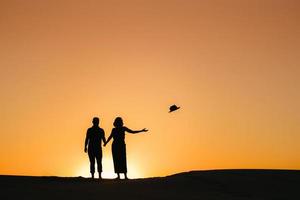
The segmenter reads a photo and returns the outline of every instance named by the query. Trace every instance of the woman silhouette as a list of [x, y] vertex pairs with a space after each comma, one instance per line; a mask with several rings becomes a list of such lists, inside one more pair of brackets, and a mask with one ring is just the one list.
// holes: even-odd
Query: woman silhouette
[[128, 179], [127, 174], [127, 170], [126, 151], [125, 136], [125, 132], [131, 133], [135, 134], [133, 133], [147, 132], [148, 130], [144, 128], [145, 129], [135, 131], [123, 126], [123, 121], [121, 117], [117, 117], [114, 122], [113, 124], [115, 128], [113, 128], [111, 134], [104, 145], [105, 146], [113, 137], [112, 150], [113, 160], [114, 166], [114, 170], [117, 175], [117, 179], [120, 179], [120, 173], [124, 173], [125, 179]]

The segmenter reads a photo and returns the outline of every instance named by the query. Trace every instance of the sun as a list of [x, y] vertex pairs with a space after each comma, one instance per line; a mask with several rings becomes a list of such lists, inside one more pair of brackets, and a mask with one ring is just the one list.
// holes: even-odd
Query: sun
[[[102, 161], [102, 166], [103, 170], [102, 174], [102, 178], [109, 179], [113, 179], [117, 177], [118, 176], [114, 173], [114, 169], [112, 160], [103, 158]], [[90, 171], [89, 168], [89, 163], [87, 162], [83, 163], [82, 163], [78, 169], [76, 171], [75, 176], [79, 176], [87, 178], [91, 177]], [[128, 177], [131, 178], [142, 178], [141, 175], [140, 170], [138, 170], [138, 166], [133, 163], [132, 164], [128, 164]], [[98, 175], [96, 172], [95, 174], [96, 178]]]
[[[113, 179], [117, 177], [115, 173], [113, 171], [113, 166], [112, 162], [110, 165], [110, 161], [106, 159], [102, 159], [102, 167], [103, 171], [102, 174], [102, 178], [109, 179]], [[76, 172], [76, 176], [79, 176], [87, 178], [91, 177], [89, 166], [89, 162], [85, 162], [81, 164], [81, 165]], [[95, 175], [98, 176], [97, 171], [96, 171]], [[97, 170], [97, 165], [96, 168]]]
[[[87, 178], [91, 177], [91, 175], [89, 171], [89, 164], [83, 164], [82, 167], [77, 170], [76, 175], [77, 176], [79, 176]], [[102, 178], [108, 179], [112, 179], [116, 178], [116, 174], [111, 171], [112, 172], [103, 171], [102, 174]], [[95, 174], [96, 178], [98, 176], [97, 171]]]

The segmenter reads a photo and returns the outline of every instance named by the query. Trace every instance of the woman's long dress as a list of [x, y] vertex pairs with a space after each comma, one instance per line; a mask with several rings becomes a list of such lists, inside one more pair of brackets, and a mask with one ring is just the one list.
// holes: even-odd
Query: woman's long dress
[[113, 136], [112, 151], [113, 158], [114, 168], [115, 173], [127, 173], [127, 168], [126, 153], [125, 134], [125, 129], [122, 127], [118, 128], [114, 128], [112, 131]]

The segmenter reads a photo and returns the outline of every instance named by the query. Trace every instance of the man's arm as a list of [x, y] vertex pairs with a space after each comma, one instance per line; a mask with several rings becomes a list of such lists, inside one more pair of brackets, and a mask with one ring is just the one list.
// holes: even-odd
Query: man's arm
[[89, 139], [89, 134], [88, 133], [90, 132], [87, 131], [85, 140], [84, 149], [85, 154], [87, 152], [87, 148]]
[[103, 129], [102, 132], [103, 130], [103, 135], [102, 139], [105, 146], [106, 142], [105, 133]]

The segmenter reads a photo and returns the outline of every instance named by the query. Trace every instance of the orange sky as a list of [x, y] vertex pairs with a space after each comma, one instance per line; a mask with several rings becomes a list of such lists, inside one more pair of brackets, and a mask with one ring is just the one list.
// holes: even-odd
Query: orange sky
[[[148, 128], [149, 132], [138, 135], [126, 135], [129, 177], [161, 176], [178, 172], [199, 169], [234, 168], [277, 168], [300, 169], [300, 36], [300, 3], [296, 0], [130, 0], [86, 1], [64, 0], [1, 0], [0, 5], [0, 138], [0, 174], [50, 175], [67, 176], [86, 176], [89, 172], [87, 155], [82, 152], [86, 129], [90, 126], [92, 117], [98, 115], [108, 138], [115, 116], [122, 116], [126, 126], [133, 129]], [[112, 172], [111, 146], [107, 145], [104, 149], [103, 165], [108, 177]], [[172, 114], [167, 113], [168, 106], [175, 102], [183, 108]]]

